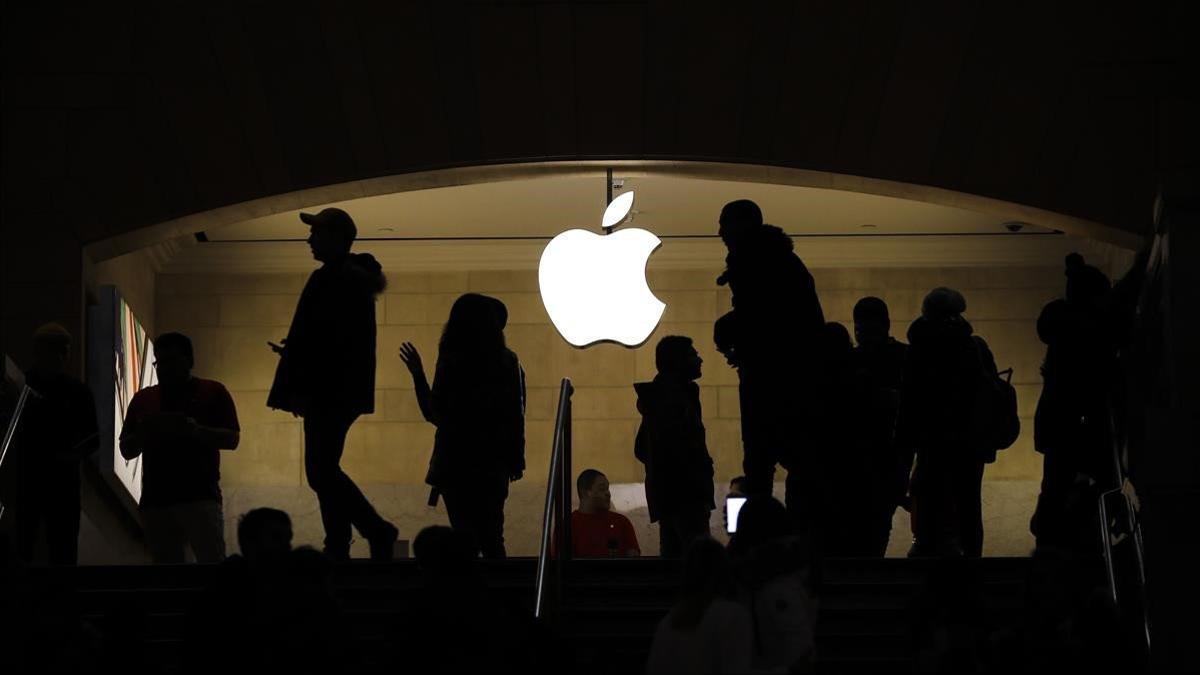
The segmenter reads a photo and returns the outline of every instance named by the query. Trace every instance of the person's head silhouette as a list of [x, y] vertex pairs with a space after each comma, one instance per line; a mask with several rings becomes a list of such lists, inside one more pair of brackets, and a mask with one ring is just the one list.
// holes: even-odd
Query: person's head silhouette
[[719, 235], [727, 247], [731, 250], [735, 249], [746, 237], [750, 232], [763, 225], [763, 218], [761, 210], [756, 203], [750, 200], [743, 199], [730, 202], [723, 207], [719, 219]]
[[594, 469], [586, 469], [579, 474], [577, 481], [577, 489], [580, 505], [579, 510], [584, 513], [597, 513], [611, 511], [611, 499], [610, 484], [604, 473]]
[[357, 229], [351, 217], [343, 209], [330, 207], [315, 214], [309, 213], [300, 213], [300, 219], [310, 226], [310, 235], [307, 240], [312, 252], [313, 258], [322, 263], [338, 262], [346, 258], [357, 235]]
[[890, 335], [890, 319], [887, 305], [882, 299], [872, 296], [867, 296], [858, 301], [853, 310], [853, 315], [855, 339], [859, 346], [864, 347], [876, 346], [886, 343]]
[[54, 322], [41, 325], [33, 334], [33, 358], [34, 368], [41, 371], [58, 373], [64, 371], [70, 356], [72, 336], [64, 327]]
[[963, 295], [956, 290], [945, 287], [938, 287], [929, 292], [923, 300], [921, 313], [924, 318], [931, 321], [947, 321], [959, 318], [966, 310], [967, 304]]
[[851, 356], [853, 348], [849, 333], [845, 326], [839, 322], [831, 321], [826, 323], [824, 327], [826, 347], [828, 356], [839, 361], [843, 361]]
[[263, 507], [250, 510], [241, 516], [238, 521], [237, 534], [238, 542], [242, 557], [251, 562], [263, 562], [282, 561], [291, 550], [293, 532], [291, 522], [287, 513], [277, 509]]
[[782, 503], [768, 495], [757, 495], [749, 498], [742, 507], [738, 517], [738, 530], [729, 543], [730, 552], [736, 556], [745, 555], [755, 548], [770, 541], [790, 535], [790, 524], [786, 509]]
[[729, 483], [729, 496], [745, 496], [745, 476], [740, 475], [731, 479]]
[[191, 370], [194, 366], [194, 354], [191, 340], [185, 335], [175, 332], [161, 334], [154, 342], [155, 360], [154, 364], [159, 381], [164, 387], [175, 387], [188, 381], [191, 375]]
[[671, 335], [661, 339], [657, 345], [655, 354], [657, 370], [661, 376], [689, 381], [693, 381], [701, 378], [703, 361], [698, 353], [691, 338], [684, 336]]
[[413, 554], [421, 571], [432, 577], [452, 577], [465, 575], [471, 571], [477, 554], [474, 544], [469, 535], [446, 526], [436, 525], [427, 527], [420, 531], [413, 542]]
[[1092, 302], [1105, 296], [1111, 288], [1110, 280], [1096, 267], [1086, 264], [1084, 257], [1077, 253], [1071, 253], [1066, 258], [1066, 273], [1067, 278], [1066, 293], [1067, 300], [1073, 302]]
[[509, 315], [508, 313], [507, 306], [500, 300], [494, 297], [485, 295], [481, 297], [486, 299], [493, 307], [499, 327], [502, 331], [506, 327]]
[[504, 349], [503, 322], [507, 321], [507, 311], [502, 302], [495, 298], [475, 293], [467, 293], [460, 296], [452, 306], [439, 344], [440, 356], [452, 354], [457, 356], [471, 358], [494, 354]]

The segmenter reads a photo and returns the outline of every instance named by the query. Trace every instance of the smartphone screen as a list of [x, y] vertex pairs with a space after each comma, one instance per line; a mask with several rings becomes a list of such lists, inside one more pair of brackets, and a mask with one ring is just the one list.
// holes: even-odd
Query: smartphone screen
[[725, 500], [727, 521], [726, 528], [728, 533], [732, 534], [736, 533], [738, 516], [742, 507], [746, 501], [747, 497], [729, 497]]

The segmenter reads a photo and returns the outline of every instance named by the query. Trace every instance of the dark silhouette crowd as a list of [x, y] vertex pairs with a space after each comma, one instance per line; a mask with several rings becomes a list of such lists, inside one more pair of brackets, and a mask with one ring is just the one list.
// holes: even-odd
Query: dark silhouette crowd
[[[981, 500], [983, 472], [1020, 434], [1015, 389], [967, 318], [968, 299], [952, 287], [929, 290], [901, 342], [892, 336], [892, 318], [883, 299], [864, 296], [853, 308], [853, 331], [826, 319], [813, 278], [784, 230], [766, 223], [757, 204], [739, 199], [721, 210], [718, 233], [729, 253], [716, 284], [730, 287], [732, 308], [714, 323], [712, 340], [738, 378], [744, 475], [732, 480], [723, 518], [732, 535], [726, 548], [710, 534], [716, 493], [699, 388], [704, 366], [692, 337], [669, 334], [655, 344], [656, 377], [633, 385], [641, 419], [632, 453], [644, 467], [649, 521], [658, 525], [661, 557], [684, 559], [679, 601], [658, 626], [646, 672], [808, 671], [815, 665], [814, 631], [823, 563], [828, 558], [885, 556], [898, 507], [910, 513], [913, 536], [908, 556], [960, 562], [983, 556], [985, 538]], [[225, 557], [220, 452], [237, 449], [240, 429], [233, 399], [221, 383], [193, 376], [195, 354], [189, 337], [169, 332], [154, 340], [158, 384], [137, 392], [127, 410], [118, 447], [125, 459], [144, 458], [141, 512], [150, 557], [157, 563], [219, 562], [215, 580], [189, 616], [188, 670], [209, 673], [232, 660], [262, 670], [334, 670], [352, 649], [330, 587], [331, 564], [349, 560], [354, 529], [368, 542], [373, 561], [393, 559], [399, 530], [380, 515], [341, 465], [348, 432], [375, 405], [376, 299], [388, 282], [371, 254], [351, 252], [358, 231], [347, 212], [332, 208], [300, 217], [311, 229], [310, 248], [319, 263], [300, 295], [286, 339], [269, 347], [280, 357], [266, 405], [303, 418], [305, 475], [319, 502], [324, 549], [293, 548], [291, 521], [285, 512], [260, 507], [242, 515], [237, 528], [240, 554]], [[506, 342], [507, 307], [496, 298], [469, 292], [456, 299], [443, 328], [431, 384], [418, 350], [408, 341], [399, 347], [423, 417], [437, 429], [426, 476], [432, 506], [443, 503], [451, 526], [426, 528], [412, 544], [425, 586], [405, 604], [393, 630], [430, 647], [420, 672], [458, 672], [532, 663], [538, 629], [524, 611], [489, 596], [475, 561], [506, 558], [504, 510], [510, 484], [525, 475], [525, 372]], [[1096, 499], [1116, 482], [1112, 453], [1120, 328], [1108, 277], [1074, 253], [1066, 259], [1066, 296], [1045, 306], [1036, 327], [1046, 350], [1033, 436], [1045, 464], [1032, 530], [1038, 546], [1031, 594], [1072, 569], [1093, 570], [1100, 546]], [[98, 445], [95, 406], [88, 388], [65, 372], [72, 336], [52, 323], [37, 331], [27, 383], [38, 392], [22, 427], [16, 555], [31, 561], [38, 530], [44, 528], [51, 563], [76, 563], [81, 463]], [[1072, 652], [1042, 642], [1038, 631], [994, 632], [979, 623], [970, 567], [949, 567], [931, 579], [912, 626], [928, 670], [974, 671], [984, 657], [1015, 645], [1041, 665], [1069, 664]], [[633, 557], [642, 555], [633, 524], [613, 508], [608, 478], [601, 470], [587, 469], [577, 476], [578, 509], [570, 515], [573, 557]], [[1104, 613], [1086, 615], [1094, 585], [1082, 584], [1045, 615], [1072, 622], [1079, 643], [1105, 635]], [[772, 497], [779, 467], [786, 471], [782, 503]]]

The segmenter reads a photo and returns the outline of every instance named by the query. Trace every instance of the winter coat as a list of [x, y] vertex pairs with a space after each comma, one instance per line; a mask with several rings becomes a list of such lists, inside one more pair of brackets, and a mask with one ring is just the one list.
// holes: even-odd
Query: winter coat
[[376, 343], [375, 300], [386, 284], [381, 267], [371, 254], [352, 254], [342, 263], [324, 265], [312, 273], [300, 296], [267, 400], [267, 406], [305, 416], [313, 412], [353, 414], [368, 414], [374, 412], [375, 392]]
[[486, 359], [440, 355], [431, 392], [431, 406], [436, 430], [433, 454], [426, 482], [432, 486], [443, 487], [450, 483], [475, 480], [498, 476], [513, 477], [520, 475], [525, 469], [524, 401], [525, 397], [524, 377], [516, 354], [506, 349], [496, 358]]
[[646, 494], [651, 522], [657, 522], [661, 517], [701, 509], [709, 511], [715, 508], [713, 497], [713, 461], [708, 452], [698, 387], [695, 382], [673, 380], [659, 376], [654, 381], [636, 383], [637, 407], [643, 418], [635, 440], [635, 456], [646, 466]]

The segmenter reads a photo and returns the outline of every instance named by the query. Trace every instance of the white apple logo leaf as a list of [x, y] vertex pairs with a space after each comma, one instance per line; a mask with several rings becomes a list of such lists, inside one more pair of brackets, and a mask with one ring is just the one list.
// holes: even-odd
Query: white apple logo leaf
[[631, 190], [618, 196], [607, 206], [602, 219], [602, 227], [606, 230], [615, 226], [624, 220], [628, 215], [632, 208], [634, 197], [634, 191]]
[[[598, 342], [609, 341], [635, 347], [644, 343], [657, 326], [666, 307], [650, 290], [645, 275], [648, 258], [663, 243], [657, 236], [645, 229], [632, 228], [605, 235], [582, 229], [572, 229], [558, 235], [544, 248], [539, 264], [539, 288], [543, 302], [554, 326], [567, 342], [577, 347], [585, 347]], [[621, 221], [632, 207], [633, 193], [627, 192], [614, 200], [605, 213], [603, 222], [607, 228]]]

